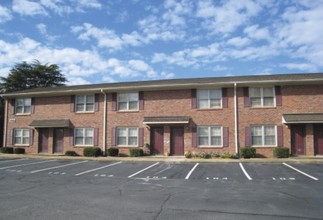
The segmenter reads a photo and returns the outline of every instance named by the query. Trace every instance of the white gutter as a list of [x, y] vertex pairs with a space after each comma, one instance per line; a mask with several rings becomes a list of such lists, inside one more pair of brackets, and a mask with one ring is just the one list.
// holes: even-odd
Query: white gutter
[[104, 96], [104, 105], [103, 122], [103, 129], [102, 133], [103, 139], [103, 143], [102, 150], [105, 155], [106, 149], [106, 136], [107, 130], [106, 132], [107, 122], [107, 96], [105, 92], [101, 88], [101, 92]]
[[238, 109], [237, 92], [237, 83], [234, 83], [234, 110], [235, 126], [235, 149], [236, 155], [239, 155], [239, 150], [238, 133]]

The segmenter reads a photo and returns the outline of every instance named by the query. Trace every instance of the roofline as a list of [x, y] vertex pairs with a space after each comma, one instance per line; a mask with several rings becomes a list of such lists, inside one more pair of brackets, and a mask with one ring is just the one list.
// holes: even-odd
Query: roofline
[[[161, 85], [157, 84], [168, 80], [150, 81], [142, 81], [142, 83], [149, 82], [153, 83], [156, 82], [156, 84], [150, 85], [128, 86], [130, 85], [122, 86], [118, 86], [109, 88], [113, 83], [109, 84], [109, 83], [103, 85], [98, 83], [98, 87], [94, 88], [81, 88], [58, 91], [55, 91], [55, 88], [60, 88], [58, 87], [51, 88], [51, 91], [29, 92], [26, 93], [26, 90], [14, 93], [1, 94], [0, 96], [4, 98], [16, 97], [31, 96], [42, 96], [51, 95], [54, 93], [59, 95], [66, 94], [66, 95], [78, 93], [95, 92], [110, 92], [132, 90], [157, 90], [192, 88], [197, 87], [220, 86], [230, 86], [234, 87], [235, 83], [239, 88], [239, 86], [253, 85], [261, 83], [266, 84], [278, 84], [282, 85], [287, 84], [299, 84], [300, 82], [305, 83], [318, 83], [323, 82], [323, 78], [310, 79], [286, 79], [264, 80], [254, 80], [250, 81], [240, 80], [231, 80], [219, 82], [211, 82], [207, 83], [203, 82], [187, 83], [181, 83]], [[279, 74], [270, 76], [278, 76], [287, 75], [296, 76], [301, 74]], [[207, 78], [189, 78], [185, 79], [180, 79], [181, 80], [188, 80], [209, 79]], [[256, 76], [252, 76], [241, 76], [244, 77], [258, 77]], [[234, 79], [235, 77], [227, 77], [229, 79]], [[217, 77], [208, 78], [215, 80]], [[136, 83], [134, 82], [124, 82], [127, 83]], [[226, 77], [221, 77], [221, 79], [226, 78]], [[63, 87], [68, 89], [68, 86]], [[322, 74], [321, 72], [316, 74]], [[173, 79], [174, 81], [179, 79]]]

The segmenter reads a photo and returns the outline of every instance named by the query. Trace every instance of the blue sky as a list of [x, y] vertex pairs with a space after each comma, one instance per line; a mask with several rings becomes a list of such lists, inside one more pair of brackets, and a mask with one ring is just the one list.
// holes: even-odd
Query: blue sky
[[78, 84], [180, 78], [293, 73], [323, 72], [323, 0], [317, 0], [228, 0], [224, 1], [200, 0], [39, 0], [1, 0], [0, 5], [0, 76], [6, 76], [11, 68], [17, 63], [24, 61], [30, 62], [36, 59], [43, 63], [58, 64], [71, 85]]

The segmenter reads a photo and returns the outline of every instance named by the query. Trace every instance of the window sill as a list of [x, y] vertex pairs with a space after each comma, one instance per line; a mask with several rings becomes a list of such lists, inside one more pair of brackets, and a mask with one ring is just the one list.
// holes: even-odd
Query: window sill
[[118, 110], [117, 113], [137, 113], [140, 111], [138, 110]]
[[75, 145], [74, 147], [84, 148], [85, 147], [96, 147], [93, 145]]
[[256, 110], [259, 109], [257, 110], [270, 109], [277, 109], [277, 106], [274, 106], [270, 107], [250, 107], [250, 109], [254, 109]]
[[124, 148], [137, 148], [140, 146], [135, 145], [137, 146], [125, 145], [117, 145], [117, 147]]
[[77, 112], [74, 113], [78, 114], [93, 114], [96, 112], [92, 111], [81, 111]]
[[223, 146], [198, 146], [198, 148], [205, 149], [210, 149], [219, 148], [223, 148]]
[[14, 144], [14, 147], [30, 147], [30, 145], [28, 144]]
[[15, 113], [16, 116], [30, 116], [32, 114], [30, 113]]
[[279, 147], [275, 145], [261, 146], [257, 145], [254, 145], [250, 147], [257, 148], [274, 148]]

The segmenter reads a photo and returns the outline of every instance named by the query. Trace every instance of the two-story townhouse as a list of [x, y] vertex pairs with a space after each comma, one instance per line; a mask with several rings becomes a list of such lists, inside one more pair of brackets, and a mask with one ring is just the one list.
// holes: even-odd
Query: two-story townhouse
[[257, 76], [220, 77], [208, 78], [164, 80], [115, 83], [34, 89], [2, 95], [6, 101], [4, 133], [4, 146], [25, 147], [28, 153], [63, 153], [70, 149], [82, 154], [84, 146], [98, 146], [105, 152], [107, 148], [118, 147], [121, 154], [128, 154], [129, 148], [141, 148], [153, 155], [157, 154], [168, 155], [184, 155], [185, 151], [235, 154], [239, 152], [239, 147], [248, 146], [255, 147], [259, 156], [271, 157], [273, 148], [284, 146], [289, 147], [294, 155], [323, 155], [323, 74], [293, 74]]

